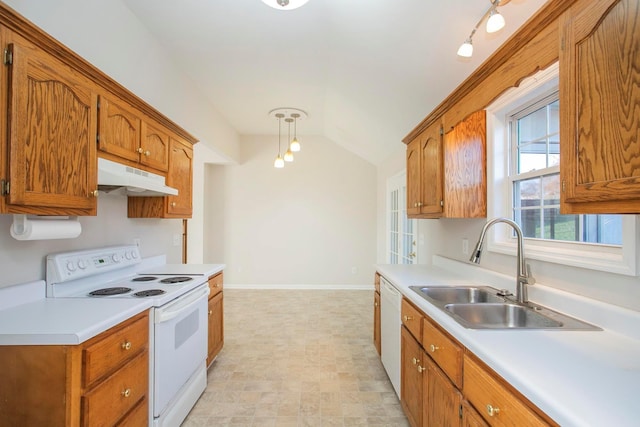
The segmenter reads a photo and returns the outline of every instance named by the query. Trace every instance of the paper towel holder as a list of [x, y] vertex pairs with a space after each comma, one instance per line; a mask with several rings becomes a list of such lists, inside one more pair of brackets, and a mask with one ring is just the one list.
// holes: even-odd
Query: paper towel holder
[[[42, 240], [55, 239], [74, 238], [78, 237], [81, 232], [81, 227], [77, 216], [37, 216], [29, 218], [27, 214], [14, 214], [10, 232], [11, 236], [17, 240]], [[32, 232], [34, 224], [40, 225], [46, 223], [49, 227], [52, 224], [56, 225], [56, 232], [50, 232], [43, 236]]]

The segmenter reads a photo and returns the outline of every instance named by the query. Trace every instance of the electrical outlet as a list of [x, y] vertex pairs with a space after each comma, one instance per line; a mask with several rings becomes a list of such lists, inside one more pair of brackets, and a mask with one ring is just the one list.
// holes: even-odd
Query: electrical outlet
[[469, 253], [469, 242], [467, 238], [463, 238], [462, 241], [462, 251], [463, 255], [468, 255]]

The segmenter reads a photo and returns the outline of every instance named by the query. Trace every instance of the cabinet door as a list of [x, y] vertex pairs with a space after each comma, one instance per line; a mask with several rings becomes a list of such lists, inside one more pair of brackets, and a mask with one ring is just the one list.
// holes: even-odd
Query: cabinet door
[[166, 172], [169, 166], [169, 153], [170, 139], [168, 134], [162, 130], [162, 127], [149, 119], [143, 121], [142, 126], [142, 139], [140, 147], [140, 163], [155, 169]]
[[8, 46], [13, 60], [9, 70], [9, 172], [11, 188], [8, 197], [9, 204], [41, 207], [40, 212], [35, 208], [33, 213], [96, 215], [97, 177], [96, 138], [97, 131], [97, 94], [91, 83], [73, 70], [24, 41], [16, 41]]
[[615, 212], [624, 213], [640, 212], [640, 119], [637, 111], [640, 100], [640, 57], [637, 53], [640, 48], [640, 4], [635, 0], [603, 0], [598, 2], [583, 0], [578, 2], [561, 18], [563, 46], [560, 52], [561, 150], [562, 210], [567, 213]]
[[381, 355], [381, 320], [380, 316], [381, 312], [380, 303], [380, 292], [374, 292], [374, 319], [373, 338], [375, 347], [378, 355]]
[[486, 217], [486, 114], [484, 110], [472, 114], [446, 134], [444, 138], [444, 191], [445, 197], [444, 216], [448, 218], [475, 218]]
[[139, 158], [139, 154], [141, 130], [141, 121], [139, 115], [130, 107], [122, 101], [113, 100], [107, 97], [102, 95], [99, 100], [99, 117], [98, 128], [99, 132], [98, 145], [99, 149], [103, 152], [112, 154], [118, 157], [132, 161], [137, 162]]
[[450, 427], [461, 426], [461, 421], [460, 411], [462, 399], [462, 395], [441, 370], [432, 362], [428, 362], [428, 374], [425, 379], [425, 387], [427, 391], [425, 394], [424, 409], [423, 417], [427, 420], [426, 425], [433, 426], [446, 426]]
[[208, 324], [208, 349], [207, 366], [210, 365], [222, 348], [224, 339], [223, 312], [223, 292], [220, 292], [213, 297], [209, 299], [208, 308], [209, 321]]
[[192, 146], [172, 138], [171, 141], [169, 163], [169, 172], [167, 178], [167, 184], [178, 189], [179, 193], [177, 196], [167, 196], [168, 205], [166, 212], [172, 216], [192, 217], [192, 180], [193, 172], [192, 168], [193, 150]]
[[420, 166], [421, 155], [420, 151], [421, 145], [421, 139], [419, 135], [407, 145], [406, 159], [407, 177], [407, 215], [410, 217], [419, 215], [420, 211], [419, 205], [421, 194], [421, 164]]
[[441, 214], [443, 198], [442, 191], [443, 186], [442, 165], [442, 152], [441, 129], [439, 123], [427, 129], [422, 133], [421, 146], [421, 194], [420, 199], [421, 203], [420, 214]]
[[423, 395], [424, 385], [423, 374], [426, 375], [426, 367], [424, 363], [424, 358], [426, 357], [419, 344], [405, 327], [401, 327], [401, 404], [408, 419], [412, 427], [417, 427], [422, 426], [423, 420]]
[[489, 426], [473, 407], [465, 400], [462, 404], [462, 427], [489, 427]]

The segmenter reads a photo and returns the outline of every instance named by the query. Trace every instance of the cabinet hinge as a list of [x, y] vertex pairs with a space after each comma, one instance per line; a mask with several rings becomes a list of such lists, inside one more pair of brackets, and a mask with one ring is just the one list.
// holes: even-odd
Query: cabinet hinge
[[5, 48], [3, 57], [3, 61], [4, 65], [12, 65], [13, 56], [12, 55], [12, 51], [7, 48]]
[[100, 136], [98, 133], [96, 136], [96, 141], [99, 145], [100, 140]]
[[440, 206], [443, 207], [444, 206], [444, 202], [442, 199], [440, 202]]
[[5, 196], [9, 194], [10, 190], [10, 185], [9, 181], [2, 179], [4, 180], [0, 180], [0, 194], [1, 196]]
[[563, 180], [562, 183], [562, 192], [565, 192], [566, 186], [566, 181]]
[[444, 130], [443, 126], [441, 126], [439, 132], [441, 136], [444, 135]]
[[463, 417], [463, 408], [461, 404], [459, 406], [459, 418], [462, 419]]

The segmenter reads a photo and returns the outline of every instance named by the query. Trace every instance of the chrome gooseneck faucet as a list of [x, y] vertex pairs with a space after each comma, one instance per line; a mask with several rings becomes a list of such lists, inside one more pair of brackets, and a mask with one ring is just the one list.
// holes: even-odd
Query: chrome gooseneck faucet
[[530, 268], [526, 263], [524, 252], [523, 237], [522, 232], [518, 224], [511, 220], [504, 218], [496, 218], [489, 221], [484, 225], [475, 248], [469, 261], [479, 265], [482, 252], [485, 235], [487, 230], [493, 225], [497, 223], [504, 223], [509, 225], [515, 230], [517, 238], [517, 269], [516, 296], [517, 302], [525, 305], [528, 301], [527, 285], [533, 285], [536, 279], [531, 276]]

